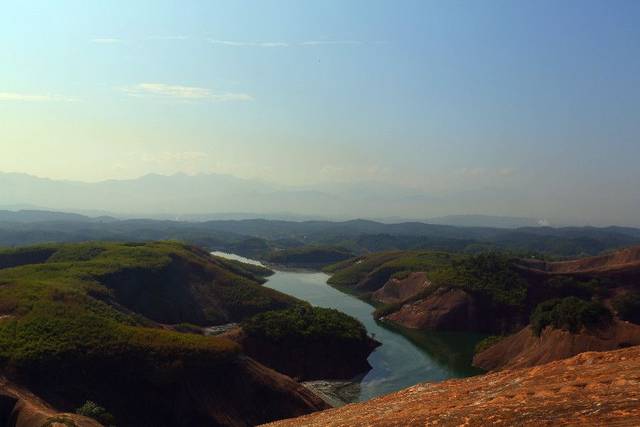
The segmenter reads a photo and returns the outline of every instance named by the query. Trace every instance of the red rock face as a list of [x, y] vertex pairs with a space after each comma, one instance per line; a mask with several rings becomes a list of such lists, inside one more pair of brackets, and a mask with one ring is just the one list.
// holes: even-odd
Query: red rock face
[[376, 301], [386, 304], [396, 303], [404, 301], [417, 295], [428, 288], [431, 284], [425, 272], [413, 272], [403, 279], [399, 279], [393, 278], [387, 281], [384, 286], [372, 294], [372, 298]]
[[434, 330], [474, 330], [473, 325], [475, 317], [475, 309], [472, 298], [465, 291], [458, 289], [440, 289], [428, 297], [421, 300], [403, 305], [399, 310], [385, 317], [385, 319], [401, 325], [408, 328]]
[[440, 383], [425, 383], [369, 401], [322, 412], [299, 418], [272, 423], [272, 427], [367, 426], [485, 426], [489, 425], [520, 426], [638, 426], [640, 422], [640, 346], [616, 351], [583, 353], [575, 357], [531, 368], [505, 371], [458, 380], [451, 380]]
[[529, 367], [571, 357], [582, 352], [593, 351], [607, 351], [640, 344], [640, 326], [627, 322], [615, 321], [608, 327], [591, 331], [585, 331], [575, 334], [569, 332], [548, 327], [542, 332], [540, 338], [534, 334], [528, 326], [519, 332], [504, 339], [475, 356], [473, 362], [474, 366], [487, 370], [496, 370]]
[[[103, 425], [92, 419], [75, 414], [61, 413], [57, 411], [44, 401], [28, 391], [12, 383], [4, 378], [0, 378], [0, 425], [8, 427], [40, 427], [44, 425], [55, 427], [65, 427], [69, 426], [82, 427], [99, 427]], [[63, 419], [65, 423], [61, 422]]]
[[523, 266], [535, 271], [551, 274], [620, 274], [634, 270], [640, 270], [640, 245], [619, 250], [608, 254], [578, 259], [569, 261], [555, 262], [549, 262], [530, 260], [523, 260]]

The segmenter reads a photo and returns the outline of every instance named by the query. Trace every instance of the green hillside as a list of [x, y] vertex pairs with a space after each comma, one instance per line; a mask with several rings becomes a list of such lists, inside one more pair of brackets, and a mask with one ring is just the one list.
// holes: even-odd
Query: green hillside
[[236, 360], [240, 350], [238, 345], [226, 339], [177, 332], [169, 325], [184, 322], [206, 325], [242, 320], [257, 313], [296, 306], [300, 301], [260, 285], [261, 277], [270, 271], [213, 257], [200, 249], [173, 242], [158, 242], [141, 244], [91, 243], [41, 246], [0, 251], [0, 371], [24, 383], [64, 407], [78, 407], [88, 398], [110, 405], [116, 415], [138, 410], [128, 407], [134, 403], [117, 396], [115, 388], [129, 387], [149, 393], [148, 387], [159, 387], [194, 376], [211, 375]]

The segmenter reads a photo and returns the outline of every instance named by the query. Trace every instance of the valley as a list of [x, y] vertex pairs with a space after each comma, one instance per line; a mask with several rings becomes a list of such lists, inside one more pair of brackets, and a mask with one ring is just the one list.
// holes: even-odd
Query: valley
[[[328, 285], [329, 275], [315, 271], [277, 271], [267, 279], [265, 286], [308, 302], [315, 306], [337, 309], [359, 320], [366, 328], [368, 333], [381, 343], [369, 356], [368, 361], [371, 366], [369, 370], [358, 378], [349, 378], [350, 384], [347, 388], [342, 380], [335, 382], [335, 387], [329, 387], [329, 393], [339, 394], [333, 398], [345, 403], [356, 401], [362, 401], [401, 389], [423, 381], [440, 381], [451, 378], [459, 378], [483, 372], [471, 366], [475, 346], [485, 335], [476, 333], [431, 331], [425, 332], [407, 330], [378, 322], [372, 316], [375, 307], [352, 295], [344, 293]], [[225, 256], [247, 262], [258, 262], [234, 255], [216, 252], [213, 254]]]

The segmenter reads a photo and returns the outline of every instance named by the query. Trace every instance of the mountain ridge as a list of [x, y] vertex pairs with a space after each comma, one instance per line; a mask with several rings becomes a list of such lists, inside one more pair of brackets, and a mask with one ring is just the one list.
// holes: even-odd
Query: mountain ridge
[[[504, 188], [489, 188], [441, 193], [431, 193], [417, 188], [372, 181], [348, 183], [325, 183], [296, 186], [281, 185], [255, 179], [247, 179], [225, 174], [170, 175], [150, 174], [128, 179], [111, 179], [94, 182], [49, 179], [20, 173], [0, 173], [0, 185], [3, 189], [2, 206], [36, 206], [51, 210], [73, 211], [77, 213], [102, 212], [119, 216], [147, 216], [176, 218], [185, 215], [206, 216], [244, 212], [257, 216], [276, 216], [283, 213], [291, 217], [342, 220], [359, 217], [366, 213], [367, 217], [380, 219], [386, 222], [416, 218], [433, 223], [466, 226], [496, 226], [505, 228], [551, 224], [583, 224], [592, 223], [601, 225], [612, 222], [599, 218], [584, 218], [578, 220], [563, 213], [557, 218], [547, 218], [540, 206], [548, 212], [562, 212], [537, 201], [532, 193], [526, 196]], [[634, 216], [627, 220], [615, 221], [627, 225], [640, 225]], [[455, 214], [461, 212], [472, 212], [467, 215]]]

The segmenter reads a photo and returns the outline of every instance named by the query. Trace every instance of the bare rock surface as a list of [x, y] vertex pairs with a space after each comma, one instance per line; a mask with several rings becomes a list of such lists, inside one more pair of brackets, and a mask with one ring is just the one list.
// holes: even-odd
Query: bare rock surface
[[426, 298], [413, 302], [405, 304], [397, 311], [384, 318], [407, 328], [433, 330], [473, 330], [475, 325], [475, 310], [472, 297], [464, 291], [459, 289], [443, 289], [437, 290], [431, 295]]
[[5, 378], [0, 378], [0, 425], [8, 427], [39, 427], [43, 426], [52, 427], [99, 427], [103, 425], [94, 420], [80, 415], [67, 413], [61, 413], [57, 411], [47, 403], [32, 393], [12, 383]]
[[297, 418], [267, 424], [274, 427], [365, 426], [483, 426], [491, 425], [524, 426], [640, 426], [640, 346], [630, 348], [607, 352], [587, 352], [574, 357], [530, 368], [507, 370], [469, 378], [435, 383], [424, 383], [366, 402], [354, 404]]
[[387, 281], [382, 288], [379, 289], [372, 294], [372, 298], [376, 301], [386, 304], [397, 303], [402, 302], [419, 294], [428, 288], [431, 284], [425, 272], [411, 272], [407, 277], [400, 279], [396, 278], [392, 278]]
[[640, 267], [640, 246], [635, 246], [618, 250], [607, 254], [573, 260], [556, 262], [549, 262], [533, 260], [523, 260], [522, 266], [531, 270], [551, 274], [620, 274], [631, 271], [637, 271]]
[[571, 357], [583, 352], [592, 351], [607, 351], [640, 344], [640, 326], [628, 322], [615, 320], [611, 325], [604, 328], [588, 331], [584, 330], [574, 334], [567, 331], [548, 327], [537, 337], [528, 326], [517, 333], [503, 339], [475, 356], [473, 360], [474, 366], [487, 370], [497, 370], [529, 367]]

